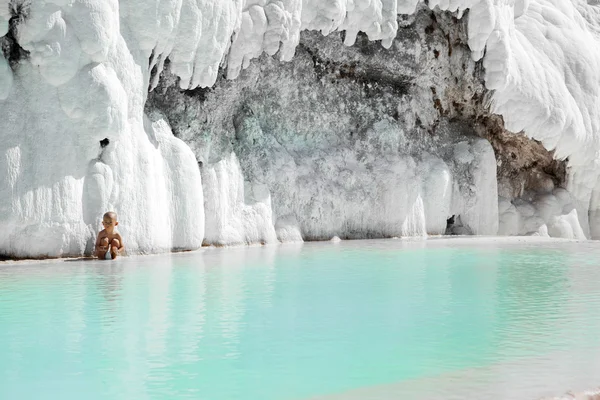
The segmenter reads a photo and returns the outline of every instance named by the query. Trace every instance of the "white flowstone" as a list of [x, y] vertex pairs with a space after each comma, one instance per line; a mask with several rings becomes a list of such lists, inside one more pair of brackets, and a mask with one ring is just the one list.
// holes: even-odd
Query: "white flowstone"
[[273, 222], [270, 195], [268, 191], [257, 185], [245, 185], [239, 163], [235, 154], [231, 152], [230, 156], [213, 165], [203, 167], [203, 173], [206, 219], [206, 232], [205, 241], [209, 244], [222, 245], [261, 243], [272, 243], [278, 241]]
[[[0, 35], [8, 35], [11, 17], [21, 21], [12, 34], [29, 56], [21, 61], [0, 57], [0, 237], [0, 253], [18, 257], [76, 255], [89, 250], [102, 212], [112, 208], [119, 213], [129, 249], [135, 253], [197, 248], [204, 238], [204, 209], [207, 213], [207, 241], [225, 244], [300, 239], [303, 233], [326, 237], [363, 230], [393, 236], [441, 233], [448, 214], [458, 214], [474, 233], [495, 234], [498, 226], [493, 154], [483, 143], [456, 144], [456, 160], [415, 160], [402, 153], [372, 160], [370, 172], [341, 148], [309, 157], [302, 173], [287, 177], [289, 198], [282, 209], [272, 210], [267, 181], [245, 185], [235, 155], [204, 168], [206, 197], [204, 201], [199, 170], [190, 148], [171, 135], [168, 125], [158, 116], [143, 116], [147, 90], [157, 85], [158, 73], [151, 82], [151, 70], [161, 71], [166, 58], [183, 89], [214, 85], [221, 64], [231, 79], [263, 52], [290, 61], [302, 29], [320, 30], [325, 35], [336, 30], [346, 30], [346, 44], [351, 45], [360, 30], [389, 48], [397, 32], [396, 14], [415, 11], [417, 0], [47, 0], [0, 0]], [[484, 56], [486, 87], [494, 90], [491, 100], [492, 111], [503, 116], [507, 129], [538, 139], [560, 159], [569, 158], [568, 189], [574, 199], [567, 204], [559, 194], [536, 199], [533, 215], [526, 204], [501, 205], [500, 233], [532, 233], [534, 229], [565, 237], [600, 236], [600, 12], [597, 5], [583, 0], [430, 0], [429, 6], [459, 13], [469, 8], [469, 44], [476, 60]], [[469, 172], [472, 194], [468, 196], [464, 180], [455, 171]], [[318, 188], [319, 197], [306, 199], [307, 190]], [[102, 150], [98, 141], [109, 138], [109, 146]], [[286, 160], [268, 160], [284, 168]]]
[[556, 189], [550, 193], [540, 193], [529, 196], [529, 199], [518, 199], [511, 202], [504, 198], [499, 198], [499, 235], [533, 235], [572, 239], [587, 239], [579, 222], [578, 213], [571, 196], [565, 189]]
[[[119, 4], [115, 1], [31, 2], [24, 23], [17, 28], [19, 44], [30, 53], [30, 57], [20, 61], [14, 74], [0, 62], [0, 91], [6, 99], [0, 103], [1, 136], [0, 159], [0, 221], [5, 228], [0, 232], [0, 252], [15, 257], [51, 257], [82, 254], [91, 249], [95, 235], [101, 228], [100, 220], [103, 213], [112, 209], [119, 214], [120, 228], [129, 252], [154, 252], [196, 248], [202, 244], [204, 223], [201, 178], [194, 156], [188, 146], [173, 136], [164, 119], [146, 120], [143, 113], [149, 74], [138, 66], [147, 63], [148, 56], [128, 45], [115, 27], [119, 26]], [[110, 144], [102, 150], [99, 142], [109, 138]]]
[[[291, 136], [298, 136], [291, 132], [278, 138], [262, 130], [254, 117], [250, 116], [240, 124], [236, 133], [240, 155], [244, 160], [246, 178], [268, 187], [273, 198], [273, 214], [278, 222], [280, 232], [283, 226], [298, 228], [302, 237], [314, 240], [327, 240], [335, 236], [346, 238], [418, 236], [445, 234], [449, 216], [460, 215], [462, 223], [475, 235], [496, 235], [498, 227], [496, 171], [496, 160], [491, 145], [485, 139], [454, 139], [450, 137], [438, 143], [444, 156], [428, 153], [424, 141], [419, 156], [398, 150], [407, 140], [398, 126], [385, 121], [377, 122], [367, 133], [369, 140], [362, 148], [337, 147], [319, 151], [298, 137], [292, 151], [283, 146]], [[278, 233], [279, 240], [287, 240], [287, 236]], [[312, 140], [325, 140], [316, 133]], [[261, 157], [262, 153], [271, 154], [270, 158]], [[238, 201], [239, 207], [244, 208], [244, 204]], [[229, 210], [221, 214], [233, 214]], [[209, 178], [204, 177], [205, 186]]]

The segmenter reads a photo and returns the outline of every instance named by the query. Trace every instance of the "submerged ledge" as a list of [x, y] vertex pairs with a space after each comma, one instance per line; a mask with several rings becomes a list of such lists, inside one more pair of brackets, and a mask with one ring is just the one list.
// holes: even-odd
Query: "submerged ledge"
[[573, 392], [569, 391], [564, 395], [559, 397], [545, 398], [539, 400], [574, 400], [572, 399], [579, 400], [600, 400], [600, 388], [582, 392]]
[[[451, 400], [478, 398], [500, 399], [563, 400], [600, 400], [600, 388], [577, 392], [570, 391], [559, 397], [553, 397], [553, 393], [559, 393], [569, 386], [591, 387], [596, 384], [582, 379], [570, 380], [566, 372], [574, 366], [569, 363], [569, 352], [559, 351], [541, 356], [522, 358], [479, 367], [463, 369], [433, 376], [356, 389], [340, 393], [313, 397], [309, 400], [384, 400], [408, 398], [414, 400], [444, 399]], [[523, 376], [531, 376], [531, 372], [525, 373], [533, 367], [538, 371], [555, 371], [555, 375], [545, 375], [541, 373], [534, 379], [522, 380]], [[589, 359], [587, 366], [600, 367], [595, 359]], [[562, 366], [556, 372], [557, 365]]]

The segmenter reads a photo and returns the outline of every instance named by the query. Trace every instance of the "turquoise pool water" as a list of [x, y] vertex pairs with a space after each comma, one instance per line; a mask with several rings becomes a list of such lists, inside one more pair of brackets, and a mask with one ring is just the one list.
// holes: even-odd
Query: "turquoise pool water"
[[204, 250], [199, 252], [165, 256], [131, 257], [112, 262], [87, 261], [0, 265], [0, 399], [199, 399], [212, 400], [504, 398], [528, 399], [600, 386], [600, 245], [593, 242], [445, 239], [421, 241], [388, 240]]

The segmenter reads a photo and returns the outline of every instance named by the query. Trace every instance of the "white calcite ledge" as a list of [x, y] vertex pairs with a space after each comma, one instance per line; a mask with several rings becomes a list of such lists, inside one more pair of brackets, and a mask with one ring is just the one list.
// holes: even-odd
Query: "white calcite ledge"
[[[462, 206], [461, 220], [475, 233], [494, 234], [498, 223], [490, 172], [482, 158], [471, 171], [475, 189], [486, 186], [491, 190], [483, 198], [476, 194], [460, 203], [441, 194], [454, 177], [436, 160], [414, 166], [401, 154], [377, 161], [371, 187], [366, 173], [349, 167], [343, 179], [318, 174], [305, 184], [328, 184], [318, 209], [306, 210], [301, 188], [290, 187], [289, 210], [271, 210], [271, 194], [264, 191], [264, 184], [244, 184], [235, 155], [210, 166], [202, 178], [191, 150], [171, 134], [169, 126], [158, 116], [144, 116], [147, 89], [155, 86], [160, 75], [150, 76], [153, 69], [161, 71], [166, 58], [182, 89], [214, 85], [221, 64], [231, 79], [263, 52], [289, 61], [293, 56], [301, 30], [346, 31], [345, 44], [352, 45], [359, 30], [389, 48], [398, 29], [396, 14], [414, 12], [419, 0], [0, 0], [0, 36], [11, 35], [28, 56], [20, 61], [0, 57], [0, 254], [18, 257], [77, 255], [89, 251], [103, 211], [111, 209], [120, 214], [120, 226], [131, 252], [154, 252], [198, 248], [203, 241], [222, 244], [300, 239], [307, 230], [331, 237], [347, 217], [379, 232], [420, 235], [426, 231], [441, 232], [443, 218]], [[600, 10], [595, 2], [582, 0], [429, 0], [429, 6], [462, 13], [469, 8], [468, 35], [473, 57], [484, 61], [486, 86], [493, 91], [491, 110], [502, 115], [509, 130], [536, 138], [561, 158], [569, 158], [569, 188], [575, 212], [552, 224], [545, 218], [547, 208], [568, 207], [557, 193], [539, 212], [548, 229], [579, 237], [574, 217], [587, 237], [600, 237], [600, 38]], [[501, 217], [507, 234], [528, 230], [527, 215], [515, 205], [520, 223]], [[353, 193], [352, 184], [373, 195], [370, 201], [334, 197]], [[336, 163], [343, 154], [332, 153], [330, 162]], [[107, 137], [111, 143], [104, 149], [98, 143]], [[351, 185], [338, 194], [334, 185]], [[513, 212], [501, 205], [500, 214]], [[332, 210], [341, 215], [325, 218]], [[9, 20], [20, 22], [11, 30]]]

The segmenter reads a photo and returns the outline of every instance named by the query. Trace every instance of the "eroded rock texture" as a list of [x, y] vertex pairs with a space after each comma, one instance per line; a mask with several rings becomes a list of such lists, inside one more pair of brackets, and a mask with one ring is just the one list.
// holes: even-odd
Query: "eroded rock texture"
[[[160, 84], [150, 95], [145, 109], [149, 114], [160, 112], [169, 120], [175, 134], [192, 147], [202, 168], [207, 224], [205, 243], [266, 242], [275, 240], [326, 239], [335, 235], [346, 238], [379, 237], [445, 233], [449, 221], [459, 225], [448, 232], [496, 234], [498, 225], [496, 178], [496, 161], [501, 194], [512, 199], [548, 180], [558, 186], [564, 181], [564, 170], [541, 145], [522, 136], [505, 132], [501, 118], [490, 114], [485, 100], [489, 97], [484, 86], [482, 66], [471, 59], [466, 36], [466, 19], [459, 20], [451, 13], [422, 8], [412, 16], [399, 17], [399, 32], [389, 50], [360, 34], [354, 47], [342, 46], [343, 34], [333, 33], [325, 38], [315, 32], [303, 32], [293, 62], [281, 62], [264, 55], [232, 82], [221, 77], [213, 88], [182, 91], [166, 65]], [[239, 182], [233, 190], [228, 182], [232, 180]]]

